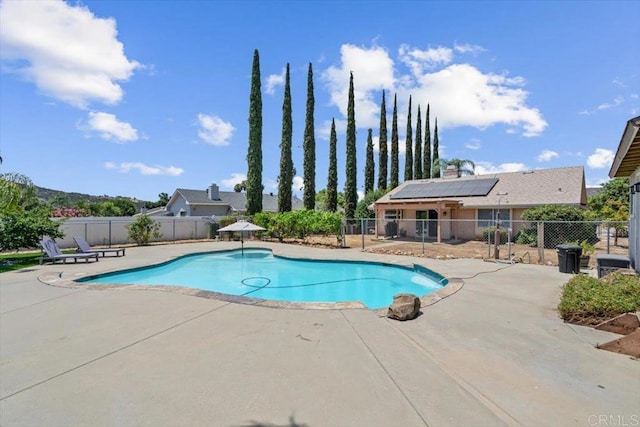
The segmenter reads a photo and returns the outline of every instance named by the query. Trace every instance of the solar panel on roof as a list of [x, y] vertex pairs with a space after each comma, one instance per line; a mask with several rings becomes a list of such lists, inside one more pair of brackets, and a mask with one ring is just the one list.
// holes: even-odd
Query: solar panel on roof
[[485, 196], [488, 194], [498, 181], [498, 178], [488, 178], [486, 179], [474, 179], [450, 181], [409, 184], [394, 194], [389, 197], [393, 200], [398, 199], [420, 199], [450, 197], [462, 197]]

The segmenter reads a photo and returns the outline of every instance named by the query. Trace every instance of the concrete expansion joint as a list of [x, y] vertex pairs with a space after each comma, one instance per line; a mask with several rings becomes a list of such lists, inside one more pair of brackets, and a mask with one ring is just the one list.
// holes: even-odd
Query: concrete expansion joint
[[367, 350], [378, 364], [384, 372], [385, 374], [395, 386], [403, 397], [412, 408], [418, 417], [421, 419], [425, 426], [429, 426], [428, 422], [425, 419], [416, 406], [391, 374], [387, 369], [382, 362], [376, 355], [364, 339], [359, 333], [353, 324], [349, 320], [341, 309], [340, 313], [356, 335], [366, 348]]
[[461, 376], [454, 371], [454, 369], [447, 366], [441, 362], [426, 348], [404, 331], [388, 319], [386, 319], [389, 324], [399, 335], [439, 368], [455, 382], [496, 416], [508, 425], [522, 425], [503, 408], [493, 401], [485, 394]]

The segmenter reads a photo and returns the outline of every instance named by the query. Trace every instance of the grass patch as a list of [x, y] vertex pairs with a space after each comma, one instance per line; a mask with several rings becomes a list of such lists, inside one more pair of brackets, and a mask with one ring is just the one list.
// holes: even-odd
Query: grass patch
[[601, 279], [583, 275], [576, 275], [564, 285], [560, 303], [558, 308], [562, 318], [567, 322], [592, 326], [624, 313], [640, 311], [640, 281], [638, 275], [626, 275], [615, 272]]
[[[0, 255], [0, 273], [17, 270], [38, 265], [39, 265], [39, 260], [42, 255], [42, 252], [19, 252], [21, 253], [4, 254]], [[71, 249], [61, 251], [64, 253], [74, 253], [75, 251]]]
[[41, 257], [41, 253], [37, 252], [27, 252], [25, 253], [4, 254], [0, 255], [0, 273], [16, 270], [40, 264], [39, 263], [39, 258]]

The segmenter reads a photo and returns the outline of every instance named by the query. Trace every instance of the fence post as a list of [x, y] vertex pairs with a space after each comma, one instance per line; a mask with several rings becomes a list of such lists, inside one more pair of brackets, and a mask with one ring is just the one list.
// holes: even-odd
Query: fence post
[[175, 244], [176, 238], [176, 219], [174, 218], [172, 222], [173, 230], [173, 235], [172, 239]]
[[539, 262], [543, 264], [545, 263], [544, 250], [544, 244], [545, 246], [544, 237], [544, 222], [540, 221], [538, 222], [537, 223], [537, 240], [538, 246], [537, 244]]
[[110, 218], [109, 223], [109, 247], [113, 246], [112, 245], [112, 221]]
[[[607, 254], [610, 254], [610, 223], [607, 223]], [[617, 233], [617, 230], [616, 231]]]

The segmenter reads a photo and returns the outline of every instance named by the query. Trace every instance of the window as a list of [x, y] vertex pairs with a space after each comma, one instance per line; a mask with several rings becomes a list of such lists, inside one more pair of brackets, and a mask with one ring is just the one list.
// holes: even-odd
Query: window
[[[477, 209], [477, 227], [486, 227], [495, 226], [496, 214], [498, 211], [498, 209]], [[508, 228], [511, 226], [510, 221], [510, 209], [500, 209], [500, 226], [503, 227]]]
[[401, 217], [401, 211], [395, 210], [385, 210], [384, 214], [384, 218], [388, 220], [393, 220], [402, 218]]

